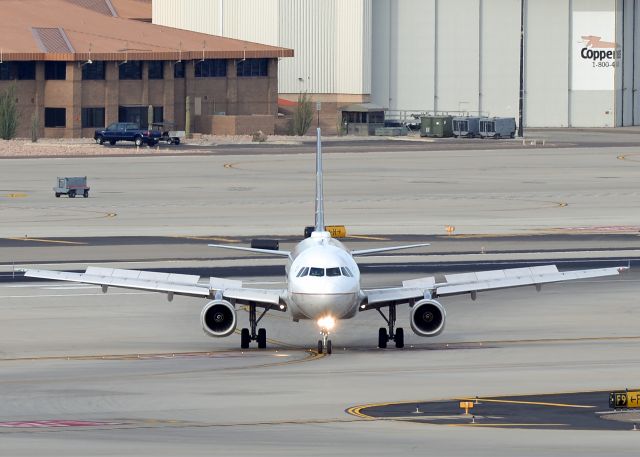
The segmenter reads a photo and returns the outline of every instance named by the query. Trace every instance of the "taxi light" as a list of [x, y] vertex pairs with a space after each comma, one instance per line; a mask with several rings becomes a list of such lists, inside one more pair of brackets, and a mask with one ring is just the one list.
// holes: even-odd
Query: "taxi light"
[[329, 316], [325, 316], [318, 319], [317, 323], [320, 328], [324, 330], [331, 330], [334, 328], [335, 324], [335, 320], [332, 316], [328, 315]]

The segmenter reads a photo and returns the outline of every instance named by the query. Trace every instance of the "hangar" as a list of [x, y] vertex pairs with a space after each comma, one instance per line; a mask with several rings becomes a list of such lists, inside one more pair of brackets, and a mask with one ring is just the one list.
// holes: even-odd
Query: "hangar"
[[241, 39], [246, 39], [295, 49], [297, 57], [283, 61], [279, 68], [279, 92], [282, 99], [294, 100], [298, 92], [307, 92], [322, 102], [325, 127], [335, 127], [336, 110], [351, 103], [372, 102], [394, 111], [442, 111], [515, 117], [519, 115], [521, 79], [523, 92], [523, 125], [530, 127], [607, 127], [640, 125], [640, 66], [638, 22], [639, 0], [367, 0], [190, 0], [153, 0], [153, 23]]

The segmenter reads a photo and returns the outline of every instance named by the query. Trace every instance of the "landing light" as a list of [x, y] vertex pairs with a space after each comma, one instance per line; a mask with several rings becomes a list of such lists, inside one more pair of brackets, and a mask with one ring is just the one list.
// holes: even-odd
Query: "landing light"
[[318, 319], [317, 323], [320, 328], [326, 330], [332, 330], [335, 325], [335, 320], [332, 316], [328, 315], [329, 316], [325, 316]]

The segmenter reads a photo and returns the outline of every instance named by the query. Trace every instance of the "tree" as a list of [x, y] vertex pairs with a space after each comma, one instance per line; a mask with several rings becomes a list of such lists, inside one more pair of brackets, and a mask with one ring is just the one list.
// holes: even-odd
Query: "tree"
[[12, 84], [0, 94], [0, 138], [7, 140], [14, 138], [16, 133], [18, 122], [18, 116], [15, 93], [15, 85]]
[[312, 102], [307, 92], [299, 93], [297, 104], [293, 116], [293, 133], [296, 135], [301, 136], [305, 134], [311, 125], [313, 118], [313, 113]]

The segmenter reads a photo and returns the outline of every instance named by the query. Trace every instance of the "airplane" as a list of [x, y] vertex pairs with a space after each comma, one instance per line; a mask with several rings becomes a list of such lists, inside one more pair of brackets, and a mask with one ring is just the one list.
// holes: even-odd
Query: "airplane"
[[396, 328], [397, 306], [409, 304], [410, 325], [414, 333], [422, 337], [433, 337], [442, 333], [445, 327], [446, 311], [439, 298], [468, 293], [474, 301], [478, 292], [532, 285], [539, 291], [542, 284], [579, 279], [618, 275], [629, 267], [617, 267], [560, 272], [555, 265], [549, 265], [445, 275], [445, 282], [438, 282], [432, 277], [405, 280], [400, 287], [374, 289], [362, 289], [360, 285], [360, 273], [355, 257], [384, 252], [428, 246], [427, 243], [357, 250], [350, 250], [327, 231], [324, 222], [324, 204], [321, 130], [317, 128], [315, 226], [310, 236], [297, 244], [291, 251], [211, 244], [211, 247], [275, 255], [285, 258], [286, 288], [279, 290], [242, 287], [242, 281], [214, 277], [206, 278], [190, 275], [95, 267], [88, 267], [84, 273], [28, 269], [24, 273], [28, 277], [76, 282], [99, 285], [105, 294], [110, 286], [166, 293], [169, 302], [177, 295], [208, 298], [200, 317], [203, 331], [211, 337], [226, 337], [236, 332], [238, 321], [238, 308], [245, 306], [249, 315], [249, 327], [240, 331], [241, 348], [248, 348], [253, 340], [261, 350], [267, 347], [266, 329], [257, 327], [268, 311], [288, 312], [294, 322], [304, 319], [316, 320], [322, 337], [317, 344], [318, 353], [332, 354], [332, 342], [328, 337], [338, 320], [352, 319], [358, 312], [377, 310], [388, 325], [378, 330], [378, 348], [386, 348], [389, 341], [393, 341], [396, 348], [404, 348], [404, 328]]

